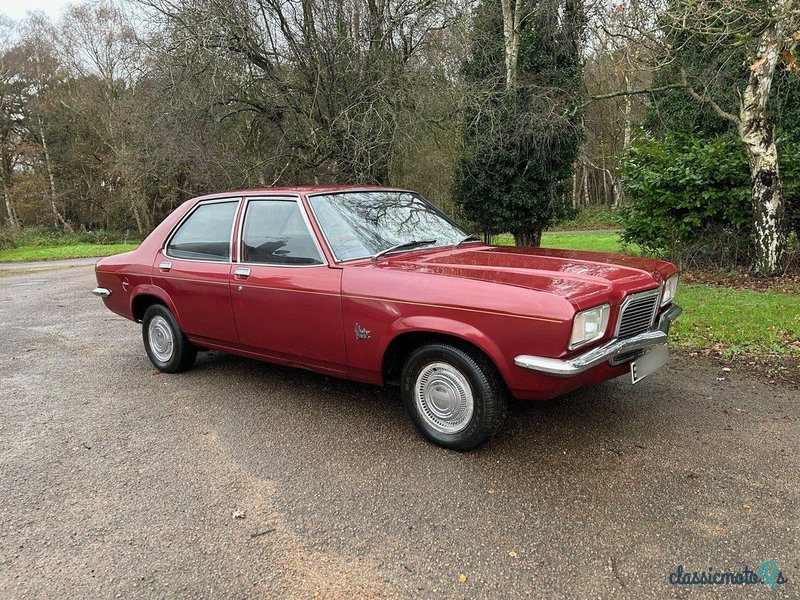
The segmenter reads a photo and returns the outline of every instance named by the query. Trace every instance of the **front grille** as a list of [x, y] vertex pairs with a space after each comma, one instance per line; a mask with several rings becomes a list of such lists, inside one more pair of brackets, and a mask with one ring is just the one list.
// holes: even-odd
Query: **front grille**
[[618, 322], [616, 338], [629, 338], [646, 332], [650, 330], [652, 326], [656, 310], [656, 306], [659, 298], [658, 290], [653, 290], [634, 294], [625, 299], [621, 305]]

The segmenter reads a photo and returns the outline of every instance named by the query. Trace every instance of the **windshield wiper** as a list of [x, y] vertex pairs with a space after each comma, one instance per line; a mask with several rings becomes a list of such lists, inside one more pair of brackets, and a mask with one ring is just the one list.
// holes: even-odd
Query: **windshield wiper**
[[471, 241], [482, 241], [480, 237], [474, 234], [470, 234], [463, 238], [453, 245], [453, 249], [457, 248], [464, 243]]
[[426, 245], [434, 244], [438, 241], [435, 239], [430, 239], [428, 240], [414, 240], [394, 245], [378, 252], [371, 256], [371, 260], [375, 261], [380, 257], [388, 253], [395, 251], [414, 248]]

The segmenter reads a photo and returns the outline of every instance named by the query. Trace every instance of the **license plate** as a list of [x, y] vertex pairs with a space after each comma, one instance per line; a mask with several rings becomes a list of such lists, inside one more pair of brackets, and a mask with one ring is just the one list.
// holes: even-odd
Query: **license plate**
[[660, 345], [654, 347], [636, 360], [630, 363], [631, 381], [635, 384], [662, 367], [667, 362], [669, 354], [667, 345]]

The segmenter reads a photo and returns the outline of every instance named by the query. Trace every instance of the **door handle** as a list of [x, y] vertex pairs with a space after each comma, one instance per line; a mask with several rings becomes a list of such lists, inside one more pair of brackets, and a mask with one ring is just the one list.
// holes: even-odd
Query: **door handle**
[[164, 261], [159, 264], [159, 268], [160, 270], [165, 272], [170, 270], [172, 266], [172, 263], [168, 261]]
[[250, 276], [251, 271], [249, 268], [245, 268], [239, 267], [241, 268], [236, 268], [234, 272], [235, 278], [240, 279], [245, 279]]

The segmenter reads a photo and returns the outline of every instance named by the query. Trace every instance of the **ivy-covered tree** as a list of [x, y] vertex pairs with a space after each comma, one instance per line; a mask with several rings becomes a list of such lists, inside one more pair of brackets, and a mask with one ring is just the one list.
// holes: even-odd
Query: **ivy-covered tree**
[[501, 0], [484, 0], [477, 7], [474, 15], [471, 53], [462, 68], [470, 93], [464, 117], [462, 154], [457, 164], [454, 200], [464, 217], [485, 233], [512, 232], [517, 245], [538, 246], [543, 232], [565, 208], [564, 200], [581, 138], [579, 105], [583, 87], [582, 75], [581, 38], [585, 23], [583, 4], [576, 0]]

